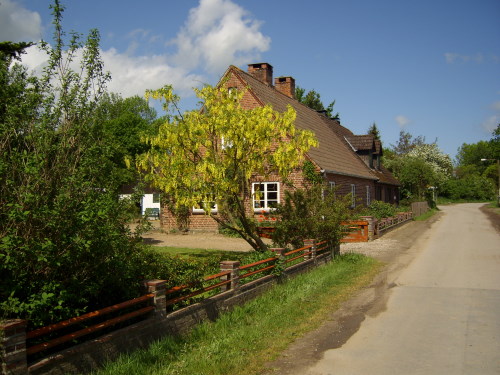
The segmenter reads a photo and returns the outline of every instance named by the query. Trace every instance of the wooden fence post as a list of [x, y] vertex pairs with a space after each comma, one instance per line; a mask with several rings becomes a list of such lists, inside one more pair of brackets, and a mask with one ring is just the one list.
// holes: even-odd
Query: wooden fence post
[[229, 274], [222, 277], [222, 280], [231, 280], [231, 282], [220, 287], [222, 292], [227, 291], [231, 289], [237, 289], [239, 285], [239, 271], [240, 261], [221, 261], [220, 264], [220, 271], [225, 272], [230, 271]]
[[166, 280], [150, 280], [145, 282], [147, 288], [147, 292], [154, 294], [153, 302], [155, 307], [154, 314], [158, 317], [166, 317]]
[[0, 370], [2, 375], [23, 375], [28, 374], [27, 364], [26, 341], [26, 329], [27, 321], [23, 320], [15, 319], [0, 322], [0, 352], [1, 366]]

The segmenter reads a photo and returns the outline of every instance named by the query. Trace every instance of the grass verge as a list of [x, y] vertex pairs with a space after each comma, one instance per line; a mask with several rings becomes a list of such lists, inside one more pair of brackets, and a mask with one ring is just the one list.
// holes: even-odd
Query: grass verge
[[273, 359], [299, 336], [319, 326], [340, 303], [348, 299], [355, 292], [368, 284], [378, 272], [381, 264], [373, 259], [356, 254], [347, 254], [339, 257], [333, 262], [296, 277], [288, 279], [257, 298], [221, 316], [217, 321], [200, 324], [189, 335], [182, 337], [167, 337], [153, 344], [146, 350], [140, 350], [128, 355], [124, 355], [107, 365], [95, 375], [137, 374], [190, 375], [258, 374], [267, 362]]
[[419, 221], [424, 221], [428, 219], [438, 212], [440, 210], [436, 209], [430, 209], [430, 210], [423, 214], [414, 218], [414, 220]]

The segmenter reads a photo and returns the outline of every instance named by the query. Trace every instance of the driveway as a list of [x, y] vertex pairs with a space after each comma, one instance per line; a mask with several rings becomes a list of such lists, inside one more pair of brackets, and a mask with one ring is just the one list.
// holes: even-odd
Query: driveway
[[389, 264], [372, 285], [331, 315], [330, 319], [319, 329], [300, 339], [269, 366], [268, 374], [297, 375], [380, 374], [500, 374], [500, 236], [480, 208], [483, 204], [463, 204], [441, 207], [442, 212], [427, 223], [413, 222], [383, 237], [391, 241], [394, 248], [378, 255]]

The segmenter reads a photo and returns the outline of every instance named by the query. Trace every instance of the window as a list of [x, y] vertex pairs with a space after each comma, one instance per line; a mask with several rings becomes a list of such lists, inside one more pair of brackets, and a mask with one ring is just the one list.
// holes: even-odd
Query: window
[[352, 199], [351, 206], [353, 209], [356, 205], [356, 186], [355, 184], [351, 184], [351, 193]]
[[153, 196], [152, 203], [160, 203], [160, 194], [158, 193], [153, 193]]
[[201, 201], [199, 202], [193, 207], [192, 212], [195, 213], [206, 213], [205, 209], [206, 209], [210, 208], [210, 212], [212, 213], [216, 213], [217, 211], [217, 205], [215, 201], [211, 201], [205, 200], [207, 201]]
[[270, 210], [275, 208], [279, 202], [279, 182], [263, 182], [261, 183], [252, 183], [252, 192], [253, 204], [254, 210], [264, 209], [265, 210]]
[[367, 207], [370, 206], [371, 202], [371, 193], [370, 186], [366, 186], [366, 205]]

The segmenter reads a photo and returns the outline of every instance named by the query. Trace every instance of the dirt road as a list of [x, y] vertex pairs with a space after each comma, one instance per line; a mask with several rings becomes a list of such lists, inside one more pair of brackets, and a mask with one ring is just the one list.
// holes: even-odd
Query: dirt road
[[276, 361], [270, 364], [269, 374], [296, 375], [384, 374], [500, 374], [500, 236], [480, 209], [480, 203], [442, 207], [442, 213], [428, 223], [414, 222], [383, 237], [394, 245], [377, 256], [389, 263], [387, 268], [372, 285], [335, 312], [321, 328], [299, 340]]

